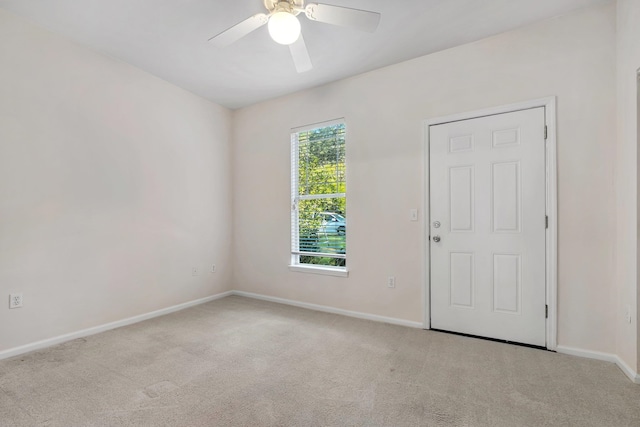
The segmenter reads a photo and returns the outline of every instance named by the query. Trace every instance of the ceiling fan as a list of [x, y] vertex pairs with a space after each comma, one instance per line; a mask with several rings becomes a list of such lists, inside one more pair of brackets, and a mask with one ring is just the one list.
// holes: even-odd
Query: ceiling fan
[[211, 43], [218, 47], [226, 47], [264, 25], [268, 24], [269, 33], [274, 41], [284, 45], [288, 45], [296, 68], [299, 73], [312, 70], [312, 63], [301, 32], [301, 27], [297, 17], [301, 12], [310, 20], [358, 29], [363, 31], [374, 32], [378, 25], [380, 18], [380, 13], [324, 4], [308, 3], [305, 7], [304, 0], [262, 0], [269, 13], [258, 13], [209, 39]]

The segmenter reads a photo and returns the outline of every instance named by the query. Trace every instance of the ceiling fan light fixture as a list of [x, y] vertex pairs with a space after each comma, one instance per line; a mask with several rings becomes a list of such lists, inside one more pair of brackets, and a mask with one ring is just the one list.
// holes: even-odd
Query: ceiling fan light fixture
[[220, 48], [225, 47], [267, 24], [270, 36], [277, 43], [289, 46], [290, 53], [298, 73], [302, 73], [312, 69], [312, 63], [301, 30], [301, 25], [297, 16], [304, 16], [309, 20], [341, 26], [349, 27], [373, 33], [378, 26], [381, 14], [375, 12], [325, 4], [308, 3], [304, 0], [263, 0], [267, 13], [257, 13], [209, 39], [212, 44]]
[[268, 31], [273, 40], [278, 43], [284, 45], [289, 45], [298, 40], [301, 32], [301, 26], [299, 20], [291, 13], [284, 11], [280, 11], [271, 15], [268, 24]]

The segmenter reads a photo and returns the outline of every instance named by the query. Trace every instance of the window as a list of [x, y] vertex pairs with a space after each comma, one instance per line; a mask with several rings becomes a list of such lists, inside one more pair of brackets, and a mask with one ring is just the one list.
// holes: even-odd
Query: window
[[292, 226], [291, 230], [292, 244], [292, 266], [302, 266], [331, 269], [346, 270], [346, 234], [347, 228], [345, 162], [345, 125], [343, 121], [337, 121], [319, 124], [295, 131], [292, 135], [292, 147], [291, 151], [292, 161], [291, 173], [292, 181]]

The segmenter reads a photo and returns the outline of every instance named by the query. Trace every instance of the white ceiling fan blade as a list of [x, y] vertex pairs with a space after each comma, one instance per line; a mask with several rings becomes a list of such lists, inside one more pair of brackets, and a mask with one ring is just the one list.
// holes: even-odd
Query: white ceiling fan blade
[[268, 15], [263, 13], [259, 13], [237, 24], [213, 37], [208, 40], [217, 47], [226, 47], [267, 23], [269, 19]]
[[312, 20], [331, 24], [341, 26], [353, 28], [368, 32], [374, 32], [378, 26], [381, 16], [379, 13], [368, 11], [330, 5], [309, 3], [305, 8], [305, 15]]
[[292, 44], [289, 45], [289, 47], [296, 69], [298, 73], [302, 73], [308, 71], [312, 69], [312, 64], [307, 48], [301, 33], [298, 40]]

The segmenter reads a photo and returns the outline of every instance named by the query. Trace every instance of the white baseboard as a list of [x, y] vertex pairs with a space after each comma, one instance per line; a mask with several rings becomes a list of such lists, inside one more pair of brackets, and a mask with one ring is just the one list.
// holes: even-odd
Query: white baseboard
[[630, 367], [617, 355], [613, 354], [582, 349], [558, 345], [556, 349], [556, 352], [570, 355], [615, 363], [630, 380], [635, 383], [640, 384], [640, 375]]
[[631, 379], [631, 381], [637, 384], [640, 384], [640, 375], [637, 373], [630, 367], [626, 364], [626, 362], [617, 356], [616, 357], [616, 363], [619, 368]]
[[342, 315], [350, 317], [397, 325], [415, 328], [422, 328], [423, 326], [422, 322], [417, 322], [401, 319], [359, 312], [347, 310], [326, 306], [292, 300], [253, 293], [241, 291], [232, 291], [233, 295], [245, 297], [272, 302], [298, 307], [318, 311]]
[[132, 324], [181, 310], [232, 295], [233, 291], [228, 291], [222, 293], [172, 306], [121, 320], [97, 326], [74, 332], [50, 338], [25, 345], [1, 351], [0, 352], [0, 360], [16, 356], [21, 354], [48, 347], [76, 339], [92, 335], [109, 330]]

